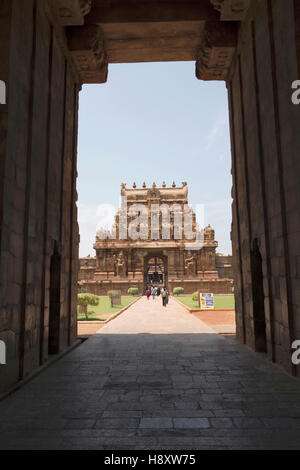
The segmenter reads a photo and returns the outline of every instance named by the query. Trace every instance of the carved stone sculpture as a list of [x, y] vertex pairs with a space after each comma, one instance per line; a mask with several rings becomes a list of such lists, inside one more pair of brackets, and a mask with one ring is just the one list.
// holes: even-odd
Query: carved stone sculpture
[[103, 83], [107, 81], [108, 61], [104, 40], [104, 35], [101, 27], [96, 25], [90, 25], [82, 27], [78, 26], [68, 29], [68, 35], [69, 49], [83, 83]]
[[220, 17], [221, 21], [242, 21], [245, 17], [248, 9], [250, 5], [250, 0], [211, 0], [211, 2], [215, 8], [220, 12]]
[[203, 80], [226, 80], [237, 44], [237, 23], [222, 23], [218, 24], [211, 22], [207, 23], [202, 34], [202, 42], [198, 54], [198, 60], [196, 63], [196, 78]]
[[92, 0], [56, 0], [52, 3], [55, 6], [58, 18], [61, 25], [63, 26], [84, 25], [84, 17], [90, 12], [92, 4]]
[[185, 269], [187, 274], [191, 275], [195, 275], [196, 273], [196, 257], [190, 251], [189, 254], [186, 258], [185, 261]]
[[116, 266], [116, 272], [118, 276], [125, 276], [126, 274], [126, 270], [127, 266], [126, 265], [126, 261], [124, 256], [123, 251], [121, 251], [117, 259]]

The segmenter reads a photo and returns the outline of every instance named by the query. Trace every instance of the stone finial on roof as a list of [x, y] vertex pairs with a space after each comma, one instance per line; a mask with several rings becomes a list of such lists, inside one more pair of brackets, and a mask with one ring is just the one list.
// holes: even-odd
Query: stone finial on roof
[[174, 181], [173, 180], [172, 187], [172, 188], [176, 188], [176, 185]]
[[126, 183], [121, 183], [121, 196], [124, 196], [126, 193]]
[[142, 186], [145, 190], [146, 186], [146, 183], [144, 181]]
[[136, 189], [136, 183], [134, 182], [133, 184], [133, 188]]
[[163, 181], [162, 186], [164, 188], [166, 188], [166, 183], [167, 182]]
[[156, 188], [156, 183], [154, 182], [153, 181], [152, 188]]

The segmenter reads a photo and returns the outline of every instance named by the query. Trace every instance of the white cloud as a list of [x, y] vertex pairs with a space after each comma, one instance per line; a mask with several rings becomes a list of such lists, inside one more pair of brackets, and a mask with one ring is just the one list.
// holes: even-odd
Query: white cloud
[[114, 216], [117, 210], [117, 208], [110, 204], [92, 205], [88, 204], [78, 203], [78, 216], [80, 236], [79, 254], [81, 258], [88, 255], [95, 256], [95, 250], [92, 248], [95, 241], [96, 233], [100, 228], [110, 229], [114, 221]]
[[229, 219], [227, 218], [231, 218], [231, 206], [232, 200], [230, 198], [222, 200], [207, 203], [206, 202], [204, 206], [205, 208], [205, 217], [206, 219], [210, 218], [211, 220], [218, 221], [224, 221]]
[[206, 139], [205, 151], [209, 151], [218, 141], [218, 140], [228, 136], [228, 114], [226, 109], [222, 109], [219, 113], [214, 123], [213, 127], [211, 131], [208, 135]]

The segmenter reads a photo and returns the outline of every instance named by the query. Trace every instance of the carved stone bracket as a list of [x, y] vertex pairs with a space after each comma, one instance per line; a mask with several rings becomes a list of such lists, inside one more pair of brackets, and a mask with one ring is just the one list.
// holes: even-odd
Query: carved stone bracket
[[245, 19], [246, 14], [252, 0], [211, 0], [211, 2], [215, 8], [220, 12], [220, 17], [221, 21], [241, 21]]
[[60, 24], [63, 26], [84, 25], [84, 17], [90, 12], [92, 4], [92, 0], [56, 0], [52, 3], [55, 7]]
[[89, 25], [91, 26], [73, 27], [68, 29], [68, 39], [69, 49], [83, 83], [103, 83], [107, 81], [108, 65], [107, 53], [105, 49], [104, 36], [101, 27], [96, 25]]
[[198, 54], [198, 59], [196, 63], [196, 77], [201, 80], [226, 80], [235, 50], [237, 43], [237, 25], [233, 23], [210, 22], [206, 24], [203, 34], [201, 45]]

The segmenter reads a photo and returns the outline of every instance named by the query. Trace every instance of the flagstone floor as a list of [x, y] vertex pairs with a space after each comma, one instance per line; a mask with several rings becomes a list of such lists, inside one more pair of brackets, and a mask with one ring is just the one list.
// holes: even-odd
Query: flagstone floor
[[222, 337], [171, 299], [167, 307], [163, 309], [160, 299], [149, 300], [142, 298], [125, 312], [100, 330], [81, 345], [45, 370], [22, 388], [0, 403], [0, 449], [145, 449], [300, 449], [300, 381], [289, 376], [281, 369], [232, 339]]

